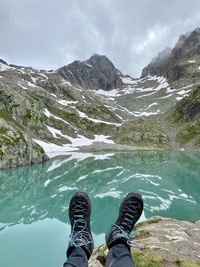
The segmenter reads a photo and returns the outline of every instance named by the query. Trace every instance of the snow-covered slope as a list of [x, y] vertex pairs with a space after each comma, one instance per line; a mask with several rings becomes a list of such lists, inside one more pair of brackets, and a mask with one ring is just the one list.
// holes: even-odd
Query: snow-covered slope
[[[182, 77], [178, 80], [171, 82], [166, 77], [149, 74], [139, 79], [135, 79], [128, 75], [124, 75], [114, 67], [113, 63], [105, 56], [94, 55], [90, 59], [83, 62], [77, 61], [55, 71], [37, 70], [33, 68], [6, 64], [8, 63], [0, 59], [0, 167], [28, 164], [44, 160], [46, 156], [50, 157], [82, 149], [101, 149], [117, 147], [124, 144], [140, 147], [166, 147], [169, 139], [166, 132], [160, 128], [154, 118], [168, 111], [179, 101], [189, 94], [199, 82], [199, 73], [200, 58], [195, 51], [190, 58], [189, 55], [186, 63], [180, 60], [181, 66], [187, 66], [186, 71], [187, 75]], [[188, 74], [193, 75], [191, 80]]]

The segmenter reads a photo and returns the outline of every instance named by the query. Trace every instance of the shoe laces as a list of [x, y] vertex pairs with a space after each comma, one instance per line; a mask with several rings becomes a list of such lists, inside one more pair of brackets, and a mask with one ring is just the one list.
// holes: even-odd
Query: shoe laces
[[138, 207], [137, 202], [130, 202], [132, 203], [128, 203], [128, 205], [126, 207], [124, 217], [122, 222], [121, 223], [121, 227], [127, 232], [131, 232], [132, 228], [133, 228], [134, 222], [136, 222], [138, 219]]
[[84, 218], [86, 210], [85, 206], [84, 205], [85, 203], [79, 200], [78, 199], [72, 208], [74, 215], [74, 222], [73, 224], [71, 233], [69, 237], [69, 244], [73, 246], [78, 247], [86, 245], [93, 242], [88, 240], [89, 234], [89, 233], [87, 230], [87, 223], [85, 219]]
[[115, 237], [116, 238], [125, 238], [127, 240], [127, 244], [132, 247], [139, 249], [142, 247], [138, 244], [132, 241], [132, 240], [138, 233], [138, 231], [132, 231], [129, 233], [126, 231], [120, 226], [116, 224], [113, 224], [114, 229], [113, 234]]
[[[76, 219], [78, 220], [74, 220], [74, 225], [73, 223], [72, 231], [69, 237], [69, 243], [71, 246], [78, 247], [87, 245], [91, 243], [93, 243], [93, 241], [88, 239], [89, 235], [89, 232], [85, 229], [87, 228], [87, 224], [85, 220], [83, 219]], [[79, 232], [74, 230], [78, 228], [80, 228]]]
[[76, 217], [78, 220], [79, 218], [83, 219], [86, 211], [86, 209], [84, 205], [85, 203], [80, 200], [77, 200], [74, 204], [72, 208], [74, 214], [74, 218], [76, 221]]

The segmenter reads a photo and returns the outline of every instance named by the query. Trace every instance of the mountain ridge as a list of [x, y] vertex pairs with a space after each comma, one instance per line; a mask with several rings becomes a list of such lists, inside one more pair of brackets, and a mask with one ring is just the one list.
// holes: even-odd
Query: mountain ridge
[[[165, 53], [166, 49], [161, 52], [155, 57], [155, 61], [153, 61], [145, 67], [144, 67], [142, 71], [141, 78], [142, 78], [148, 75], [158, 75], [166, 77], [169, 81], [174, 82], [172, 81], [179, 80], [182, 76], [189, 74], [185, 70], [185, 65], [192, 63], [193, 57], [200, 56], [200, 28], [197, 28], [191, 32], [181, 35], [178, 40], [174, 48], [166, 51], [169, 53]], [[157, 60], [163, 55], [165, 55], [161, 61]]]
[[[198, 116], [191, 116], [188, 121], [179, 118], [186, 115], [185, 110], [195, 113], [199, 111], [200, 57], [198, 53], [199, 41], [199, 29], [190, 34], [179, 40], [177, 47], [173, 48], [169, 55], [172, 55], [177, 48], [187, 47], [187, 54], [184, 49], [178, 61], [173, 61], [171, 68], [182, 68], [182, 74], [171, 77], [169, 72], [169, 78], [164, 77], [163, 67], [159, 68], [159, 63], [164, 63], [169, 52], [162, 54], [152, 60], [151, 64], [157, 64], [157, 72], [151, 73], [150, 68], [144, 77], [135, 79], [128, 75], [123, 75], [106, 56], [94, 55], [87, 60], [82, 62], [77, 60], [68, 65], [54, 71], [39, 70], [29, 67], [17, 66], [0, 60], [0, 168], [19, 166], [42, 161], [60, 154], [68, 155], [74, 151], [103, 151], [171, 149], [195, 149], [199, 147], [198, 138], [198, 132], [200, 128]], [[73, 69], [74, 80], [70, 80], [67, 73]]]

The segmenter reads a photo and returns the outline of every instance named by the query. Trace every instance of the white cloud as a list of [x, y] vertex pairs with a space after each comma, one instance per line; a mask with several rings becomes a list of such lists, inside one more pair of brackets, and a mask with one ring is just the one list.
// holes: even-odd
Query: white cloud
[[76, 59], [85, 59], [95, 53], [106, 54], [116, 65], [123, 72], [138, 76], [143, 66], [148, 63], [158, 52], [168, 46], [174, 45], [179, 35], [186, 31], [190, 31], [200, 25], [200, 1], [194, 0], [167, 0], [142, 0], [138, 1], [126, 0], [98, 0], [94, 1], [90, 0], [84, 0], [70, 1], [62, 0], [58, 1], [38, 0], [0, 0], [0, 22], [1, 26], [0, 31], [1, 40], [0, 45], [0, 56], [12, 63], [30, 65], [40, 68], [52, 69], [67, 64]]

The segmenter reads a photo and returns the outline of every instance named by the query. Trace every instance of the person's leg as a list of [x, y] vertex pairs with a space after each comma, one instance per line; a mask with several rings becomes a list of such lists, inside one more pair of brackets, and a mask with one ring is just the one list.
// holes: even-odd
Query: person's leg
[[63, 266], [66, 267], [88, 267], [88, 260], [92, 253], [94, 247], [90, 226], [91, 204], [89, 198], [85, 193], [81, 192], [77, 192], [71, 199], [69, 207], [69, 217], [71, 225], [71, 231], [69, 243], [67, 251], [67, 260]]
[[143, 209], [143, 201], [141, 195], [137, 193], [129, 193], [124, 199], [121, 204], [118, 217], [115, 223], [111, 227], [106, 235], [106, 243], [109, 249], [109, 253], [106, 262], [106, 267], [118, 267], [123, 266], [130, 267], [134, 267], [134, 263], [133, 263], [130, 251], [130, 246], [133, 245], [132, 241], [132, 237], [131, 233], [135, 224], [139, 219], [142, 213]]
[[126, 245], [122, 244], [116, 244], [116, 245], [112, 247], [109, 251], [107, 258], [105, 267], [125, 267], [134, 267], [134, 265], [130, 252], [130, 250]]
[[87, 255], [83, 249], [81, 248], [74, 248], [68, 257], [67, 261], [64, 263], [63, 267], [88, 267], [88, 259]]

